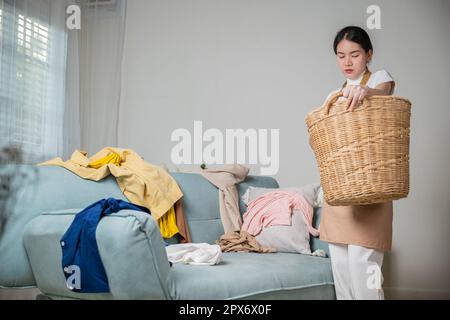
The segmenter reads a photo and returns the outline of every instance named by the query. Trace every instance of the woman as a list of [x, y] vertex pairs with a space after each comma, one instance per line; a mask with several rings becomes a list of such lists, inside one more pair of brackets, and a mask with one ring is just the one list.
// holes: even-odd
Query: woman
[[[320, 227], [320, 238], [329, 243], [332, 268], [337, 299], [384, 299], [384, 294], [381, 286], [383, 279], [381, 272], [384, 252], [391, 250], [392, 233], [393, 205], [390, 201], [384, 203], [369, 205], [343, 206], [331, 206], [324, 202]], [[367, 66], [372, 61], [373, 49], [369, 36], [363, 29], [355, 26], [344, 27], [337, 34], [334, 41], [334, 49], [339, 67], [347, 80], [342, 88], [343, 95], [347, 100], [347, 110], [353, 111], [361, 105], [364, 98], [373, 95], [392, 95], [395, 88], [395, 81], [385, 69], [372, 74]], [[338, 90], [329, 94], [327, 99]]]

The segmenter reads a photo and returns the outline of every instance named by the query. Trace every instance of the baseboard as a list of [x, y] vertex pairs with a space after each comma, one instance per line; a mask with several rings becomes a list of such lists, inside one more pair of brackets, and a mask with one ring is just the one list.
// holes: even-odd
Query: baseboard
[[429, 290], [408, 288], [384, 287], [384, 294], [386, 300], [450, 300], [450, 290]]

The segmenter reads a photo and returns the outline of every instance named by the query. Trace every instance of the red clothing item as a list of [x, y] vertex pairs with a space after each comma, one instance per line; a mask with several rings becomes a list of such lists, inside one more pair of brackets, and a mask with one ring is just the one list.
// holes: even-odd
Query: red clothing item
[[254, 236], [258, 235], [262, 230], [264, 228], [277, 225], [291, 225], [291, 218], [293, 209], [301, 212], [309, 231], [314, 236], [319, 236], [319, 231], [312, 226], [313, 214], [313, 209], [303, 196], [296, 192], [282, 191], [274, 191], [265, 194], [249, 202], [247, 209], [243, 216], [244, 221], [241, 230], [243, 230]]

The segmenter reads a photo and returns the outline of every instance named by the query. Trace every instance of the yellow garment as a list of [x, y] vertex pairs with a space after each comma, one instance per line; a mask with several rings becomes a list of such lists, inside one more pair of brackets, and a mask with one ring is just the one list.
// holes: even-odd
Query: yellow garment
[[179, 233], [179, 230], [176, 223], [176, 218], [175, 207], [173, 206], [170, 210], [157, 221], [160, 229], [161, 234], [163, 238], [170, 238], [174, 236], [175, 234]]
[[[68, 161], [64, 162], [58, 157], [40, 164], [40, 166], [49, 165], [61, 166], [83, 178], [91, 180], [98, 181], [112, 174], [116, 179], [121, 190], [130, 202], [146, 207], [150, 210], [153, 217], [156, 221], [172, 208], [174, 205], [183, 195], [175, 180], [162, 168], [145, 162], [136, 152], [130, 149], [113, 148], [109, 147], [103, 149], [91, 157], [87, 159], [87, 152], [76, 150]], [[88, 166], [108, 156], [112, 152], [118, 154], [121, 160], [120, 167], [110, 162], [96, 169]]]
[[113, 164], [120, 167], [121, 161], [120, 155], [114, 152], [111, 152], [109, 155], [103, 158], [93, 162], [89, 163], [89, 167], [91, 167], [97, 169], [107, 164]]

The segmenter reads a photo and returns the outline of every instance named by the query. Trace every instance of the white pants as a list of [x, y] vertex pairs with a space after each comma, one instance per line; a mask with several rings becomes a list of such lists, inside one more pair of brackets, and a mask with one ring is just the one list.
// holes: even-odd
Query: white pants
[[355, 245], [337, 244], [329, 243], [330, 254], [336, 294], [338, 300], [384, 300], [384, 293], [382, 288], [383, 278], [381, 271], [384, 253], [377, 250]]

